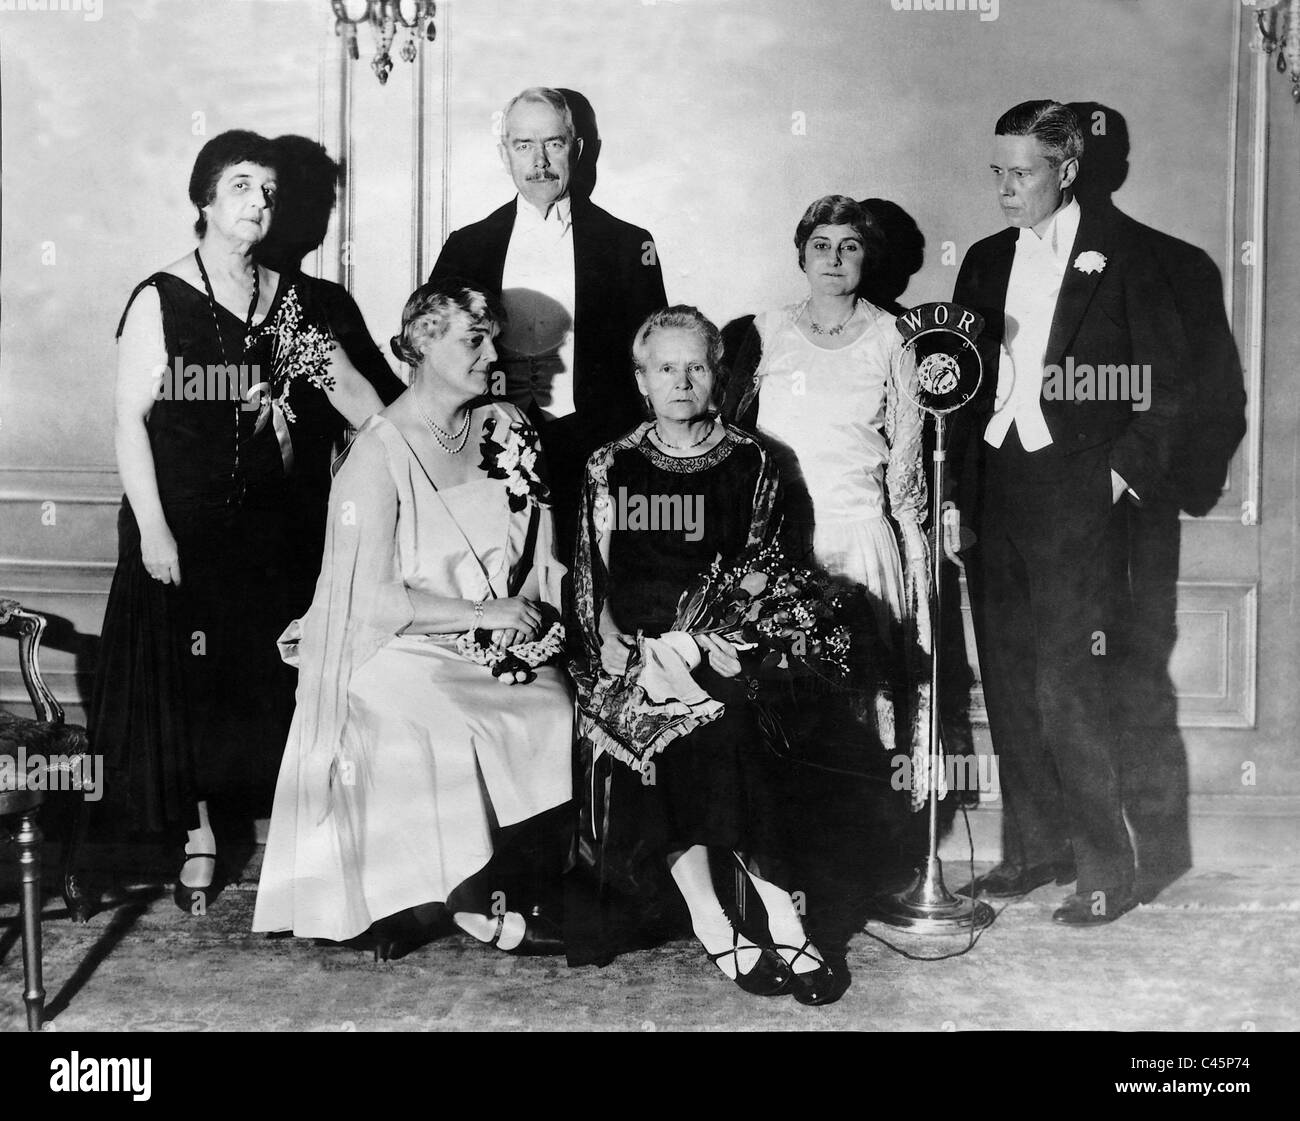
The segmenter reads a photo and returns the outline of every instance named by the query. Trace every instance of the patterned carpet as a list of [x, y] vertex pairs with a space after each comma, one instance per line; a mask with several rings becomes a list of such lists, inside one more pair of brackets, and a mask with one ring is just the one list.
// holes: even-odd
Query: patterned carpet
[[[680, 941], [624, 957], [607, 968], [568, 969], [561, 959], [520, 959], [487, 949], [463, 935], [451, 935], [398, 962], [377, 964], [358, 949], [250, 934], [254, 883], [227, 888], [203, 919], [182, 915], [162, 886], [137, 888], [86, 926], [71, 925], [56, 895], [47, 901], [44, 929], [45, 980], [52, 1030], [165, 1031], [601, 1030], [838, 1029], [881, 1030], [1047, 1029], [1268, 1031], [1296, 1029], [1300, 966], [1292, 949], [1300, 902], [1300, 868], [1251, 868], [1226, 871], [1194, 870], [1151, 903], [1107, 927], [1081, 932], [1055, 927], [1048, 918], [1063, 889], [1048, 886], [1002, 911], [970, 953], [940, 961], [909, 960], [877, 941], [874, 934], [915, 955], [936, 956], [963, 948], [963, 938], [917, 938], [874, 924], [852, 938], [847, 957], [854, 984], [841, 1003], [822, 1009], [803, 1008], [787, 998], [753, 999], [725, 981], [693, 942]], [[23, 1030], [22, 973], [13, 887], [16, 869], [6, 861], [0, 910], [0, 1030]], [[959, 869], [947, 869], [950, 885], [965, 880]]]

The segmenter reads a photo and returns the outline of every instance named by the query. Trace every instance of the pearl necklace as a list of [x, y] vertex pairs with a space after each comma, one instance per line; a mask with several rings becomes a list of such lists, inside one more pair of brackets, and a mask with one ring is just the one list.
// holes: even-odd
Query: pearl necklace
[[464, 449], [467, 442], [471, 421], [471, 414], [467, 410], [463, 424], [457, 433], [450, 433], [438, 426], [429, 416], [423, 408], [417, 398], [413, 398], [416, 410], [429, 428], [439, 446], [448, 454], [457, 454]]
[[711, 438], [717, 426], [717, 420], [714, 418], [704, 436], [693, 443], [685, 445], [672, 444], [661, 435], [656, 422], [653, 428], [657, 440], [664, 446], [673, 450], [690, 450], [700, 446]]
[[808, 313], [809, 323], [812, 330], [816, 335], [835, 336], [841, 334], [850, 321], [854, 318], [858, 309], [858, 301], [855, 302], [847, 317], [838, 325], [831, 327], [824, 327], [813, 320], [808, 300], [805, 300], [803, 307]]

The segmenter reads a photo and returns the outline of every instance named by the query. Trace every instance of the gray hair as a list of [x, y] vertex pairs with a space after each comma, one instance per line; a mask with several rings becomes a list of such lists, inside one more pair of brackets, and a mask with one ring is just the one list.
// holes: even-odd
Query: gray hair
[[510, 113], [516, 105], [522, 102], [548, 105], [559, 115], [568, 132], [570, 139], [577, 139], [577, 134], [572, 112], [565, 96], [556, 89], [538, 86], [525, 89], [508, 101], [504, 109], [501, 122], [503, 141], [506, 137], [506, 125]]
[[995, 124], [995, 135], [1031, 136], [1038, 140], [1050, 165], [1054, 168], [1059, 167], [1066, 159], [1080, 159], [1084, 149], [1083, 133], [1075, 114], [1067, 105], [1051, 100], [1035, 100], [1021, 103], [1004, 113]]
[[423, 357], [425, 343], [430, 339], [439, 339], [445, 336], [455, 315], [461, 311], [467, 316], [472, 326], [488, 330], [505, 324], [505, 312], [493, 293], [470, 281], [452, 277], [431, 281], [417, 288], [408, 299], [403, 310], [401, 331], [390, 340], [390, 348], [397, 359], [413, 366], [418, 366]]
[[[707, 364], [713, 377], [712, 402], [717, 409], [726, 385], [727, 373], [723, 365], [724, 343], [719, 329], [693, 305], [675, 305], [652, 312], [636, 332], [632, 345], [632, 354], [635, 370], [643, 376], [646, 372], [650, 337], [657, 331], [675, 329], [693, 331], [705, 342]], [[653, 419], [652, 411], [647, 407], [647, 416]]]

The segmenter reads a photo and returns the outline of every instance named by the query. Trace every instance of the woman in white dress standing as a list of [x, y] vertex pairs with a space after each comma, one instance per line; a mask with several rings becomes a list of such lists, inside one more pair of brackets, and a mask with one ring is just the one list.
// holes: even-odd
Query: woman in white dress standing
[[506, 952], [560, 952], [558, 933], [497, 904], [489, 863], [505, 835], [570, 802], [572, 699], [561, 669], [544, 665], [507, 695], [489, 669], [457, 651], [457, 636], [486, 631], [500, 648], [535, 639], [557, 618], [562, 567], [553, 557], [551, 514], [538, 472], [536, 435], [518, 410], [508, 404], [484, 403], [501, 313], [492, 297], [465, 282], [443, 280], [422, 286], [408, 299], [393, 352], [413, 366], [411, 389], [360, 428], [332, 482], [324, 564], [310, 610], [283, 640], [299, 662], [297, 706], [278, 782], [253, 928], [342, 941], [372, 931], [377, 957], [399, 956], [425, 939], [443, 905], [463, 930]]
[[740, 426], [766, 435], [787, 484], [788, 527], [820, 566], [865, 588], [882, 648], [890, 652], [896, 672], [878, 686], [874, 716], [885, 746], [925, 750], [927, 728], [925, 652], [929, 641], [928, 550], [924, 527], [927, 500], [922, 461], [923, 417], [911, 396], [916, 369], [890, 314], [857, 296], [860, 281], [883, 250], [883, 239], [869, 215], [850, 197], [830, 194], [811, 203], [798, 224], [794, 239], [809, 294], [796, 304], [760, 313], [742, 346], [727, 396], [726, 413]]

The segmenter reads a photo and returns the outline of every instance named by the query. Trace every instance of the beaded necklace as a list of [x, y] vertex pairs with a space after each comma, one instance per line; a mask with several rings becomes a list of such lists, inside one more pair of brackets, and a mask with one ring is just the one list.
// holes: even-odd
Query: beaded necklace
[[[228, 369], [230, 364], [228, 360], [224, 338], [217, 313], [217, 303], [212, 285], [197, 247], [194, 256], [206, 291], [223, 365]], [[240, 458], [240, 415], [243, 410], [243, 403], [236, 394], [234, 413], [234, 460], [231, 480], [238, 482]], [[258, 268], [255, 263], [253, 270], [253, 292], [245, 323], [244, 334], [245, 343], [252, 330], [253, 322], [260, 296], [260, 281]]]

